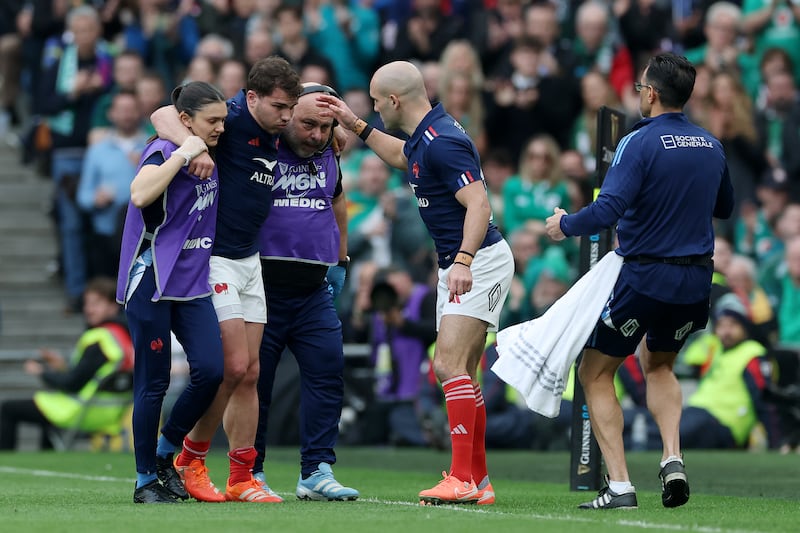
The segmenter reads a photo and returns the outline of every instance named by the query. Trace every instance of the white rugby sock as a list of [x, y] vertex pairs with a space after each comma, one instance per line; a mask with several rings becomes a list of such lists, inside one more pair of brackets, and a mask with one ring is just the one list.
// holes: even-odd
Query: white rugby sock
[[623, 494], [629, 492], [635, 492], [635, 489], [632, 485], [630, 481], [609, 481], [609, 487], [611, 491], [617, 494]]
[[669, 463], [675, 461], [680, 462], [683, 466], [683, 461], [681, 457], [672, 455], [660, 462], [660, 467], [662, 468], [668, 464]]

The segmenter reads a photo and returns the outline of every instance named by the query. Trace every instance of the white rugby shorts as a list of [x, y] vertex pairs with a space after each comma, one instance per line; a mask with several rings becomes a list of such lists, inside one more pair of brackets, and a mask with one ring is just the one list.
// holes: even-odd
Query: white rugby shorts
[[446, 269], [438, 269], [437, 300], [437, 332], [442, 316], [452, 314], [473, 317], [489, 323], [488, 331], [496, 331], [499, 323], [499, 317], [509, 291], [514, 271], [514, 261], [510, 247], [504, 239], [492, 245], [478, 250], [471, 265], [473, 281], [472, 289], [453, 302], [449, 302], [449, 292], [447, 284], [447, 277], [452, 265]]
[[260, 323], [267, 323], [267, 313], [266, 300], [262, 277], [260, 258], [258, 252], [252, 256], [240, 259], [231, 259], [218, 256], [210, 256], [210, 266], [209, 283], [212, 290], [212, 300], [219, 322], [231, 319], [240, 318], [247, 322]]

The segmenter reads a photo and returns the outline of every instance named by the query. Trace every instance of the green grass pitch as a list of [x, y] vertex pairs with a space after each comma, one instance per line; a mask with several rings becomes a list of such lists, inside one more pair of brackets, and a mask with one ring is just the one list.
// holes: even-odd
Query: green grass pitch
[[[685, 456], [692, 494], [690, 502], [682, 508], [666, 509], [661, 506], [657, 453], [629, 453], [629, 468], [638, 493], [639, 509], [630, 511], [581, 511], [576, 505], [593, 497], [594, 493], [568, 491], [568, 453], [489, 452], [489, 466], [498, 501], [495, 506], [459, 506], [419, 507], [416, 492], [437, 483], [441, 471], [449, 466], [448, 453], [420, 450], [344, 448], [338, 450], [337, 479], [362, 491], [357, 502], [299, 502], [293, 495], [299, 469], [296, 449], [277, 449], [268, 451], [267, 477], [272, 487], [287, 499], [284, 504], [207, 503], [189, 502], [178, 505], [149, 506], [132, 504], [134, 469], [132, 454], [98, 453], [0, 453], [0, 532], [128, 532], [153, 533], [190, 532], [331, 532], [352, 533], [371, 532], [438, 533], [461, 532], [587, 532], [592, 533], [638, 531], [761, 532], [795, 532], [800, 530], [800, 457], [738, 452], [688, 452]], [[208, 462], [214, 483], [224, 488], [227, 466], [223, 450], [213, 450]]]

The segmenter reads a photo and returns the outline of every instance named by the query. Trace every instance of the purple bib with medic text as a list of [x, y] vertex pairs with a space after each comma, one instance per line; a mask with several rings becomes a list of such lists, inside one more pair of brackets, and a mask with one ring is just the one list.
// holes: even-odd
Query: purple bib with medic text
[[338, 178], [338, 164], [333, 150], [329, 147], [321, 154], [316, 154], [309, 158], [301, 158], [289, 149], [284, 141], [279, 144], [277, 170], [273, 187], [273, 205], [269, 216], [259, 232], [261, 258], [276, 259], [295, 259], [305, 262], [332, 265], [339, 261], [339, 231], [332, 207], [332, 200]]

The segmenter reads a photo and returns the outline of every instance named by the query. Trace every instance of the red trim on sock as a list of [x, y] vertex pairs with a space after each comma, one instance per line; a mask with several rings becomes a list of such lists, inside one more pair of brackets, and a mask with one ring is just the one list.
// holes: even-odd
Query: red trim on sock
[[211, 441], [197, 442], [191, 440], [185, 436], [182, 449], [175, 462], [179, 466], [187, 466], [194, 460], [200, 460], [201, 462], [205, 462], [205, 458], [210, 448]]
[[475, 393], [476, 412], [472, 446], [472, 463], [471, 472], [475, 483], [479, 484], [488, 474], [486, 459], [485, 435], [486, 431], [486, 409], [480, 386], [478, 382], [473, 382]]
[[473, 436], [475, 428], [476, 409], [475, 394], [471, 378], [467, 375], [447, 379], [443, 385], [449, 424], [451, 431], [452, 454], [450, 474], [456, 477], [460, 480], [469, 482], [471, 478], [473, 445]]
[[228, 482], [231, 486], [241, 482], [246, 482], [252, 478], [252, 470], [257, 453], [254, 447], [246, 447], [232, 450], [228, 453], [230, 468], [230, 474]]

